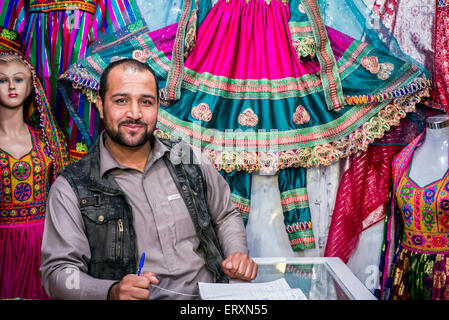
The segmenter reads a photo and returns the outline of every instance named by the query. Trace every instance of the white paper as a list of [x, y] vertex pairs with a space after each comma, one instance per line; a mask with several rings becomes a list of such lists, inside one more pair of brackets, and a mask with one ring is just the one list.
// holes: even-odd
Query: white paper
[[206, 283], [202, 282], [198, 283], [200, 294], [203, 300], [308, 300], [300, 288], [291, 289], [285, 279], [283, 278], [274, 281], [261, 283], [231, 283], [227, 284], [219, 283]]

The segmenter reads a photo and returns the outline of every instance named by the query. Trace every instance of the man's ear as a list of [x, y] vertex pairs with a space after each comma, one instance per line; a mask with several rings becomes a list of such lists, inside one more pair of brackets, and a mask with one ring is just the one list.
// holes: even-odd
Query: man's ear
[[100, 95], [97, 95], [96, 102], [96, 106], [99, 112], [100, 118], [103, 119], [103, 103], [101, 98]]

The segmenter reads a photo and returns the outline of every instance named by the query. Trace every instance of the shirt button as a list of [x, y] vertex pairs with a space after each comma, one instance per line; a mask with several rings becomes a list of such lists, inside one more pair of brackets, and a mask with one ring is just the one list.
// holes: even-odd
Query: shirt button
[[183, 185], [182, 188], [184, 191], [187, 190], [187, 186], [185, 185]]
[[98, 221], [101, 222], [105, 221], [104, 220], [104, 215], [103, 217], [102, 215], [98, 217]]

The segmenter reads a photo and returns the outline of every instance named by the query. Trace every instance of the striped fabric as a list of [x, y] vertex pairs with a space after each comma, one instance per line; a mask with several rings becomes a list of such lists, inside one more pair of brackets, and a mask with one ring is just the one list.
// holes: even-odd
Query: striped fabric
[[328, 239], [325, 251], [324, 256], [329, 257], [339, 257], [343, 262], [347, 263], [356, 249], [362, 232], [385, 218], [389, 196], [391, 177], [391, 162], [393, 158], [400, 150], [401, 145], [371, 145], [366, 152], [351, 158], [351, 165], [344, 173], [340, 182], [331, 222], [328, 233]]
[[25, 3], [28, 1], [22, 0], [0, 0], [0, 25], [4, 28], [12, 30], [21, 33], [24, 27], [25, 21], [26, 8]]

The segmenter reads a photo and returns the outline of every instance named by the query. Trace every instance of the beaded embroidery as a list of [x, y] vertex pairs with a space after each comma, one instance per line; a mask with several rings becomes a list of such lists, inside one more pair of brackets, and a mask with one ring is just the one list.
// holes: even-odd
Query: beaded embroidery
[[82, 0], [60, 1], [48, 1], [42, 0], [40, 1], [33, 1], [30, 6], [30, 12], [46, 12], [66, 10], [80, 10], [95, 14], [96, 8], [96, 0]]
[[381, 63], [380, 66], [380, 70], [378, 74], [377, 75], [379, 79], [383, 80], [387, 80], [390, 76], [392, 72], [394, 69], [394, 65], [390, 63]]
[[303, 106], [299, 105], [293, 115], [293, 122], [296, 124], [302, 124], [306, 123], [310, 121], [310, 115], [306, 109]]
[[199, 120], [207, 122], [211, 120], [212, 115], [211, 111], [206, 103], [200, 103], [200, 104], [192, 108], [191, 115], [192, 113], [192, 117], [198, 120]]
[[441, 8], [449, 6], [449, 1], [447, 0], [438, 0], [437, 6], [439, 7], [437, 8]]
[[373, 74], [377, 74], [380, 70], [379, 62], [377, 57], [375, 56], [364, 56], [361, 61], [361, 65], [371, 73]]
[[376, 74], [379, 79], [383, 80], [387, 80], [390, 76], [392, 72], [394, 69], [394, 65], [390, 63], [379, 63], [378, 58], [375, 56], [364, 56], [361, 61], [361, 65], [371, 73]]
[[[274, 152], [241, 151], [237, 152], [221, 147], [225, 145], [220, 136], [212, 135], [206, 137], [207, 132], [203, 133], [203, 138], [214, 142], [219, 146], [218, 151], [211, 142], [203, 154], [215, 165], [218, 170], [223, 170], [228, 173], [234, 170], [243, 170], [251, 173], [256, 170], [263, 172], [274, 169], [279, 170], [299, 166], [307, 168], [314, 166], [327, 165], [338, 159], [347, 157], [352, 154], [366, 149], [371, 142], [383, 136], [386, 130], [398, 125], [401, 119], [405, 117], [407, 113], [415, 110], [415, 105], [420, 101], [422, 96], [428, 96], [428, 87], [424, 90], [417, 92], [417, 97], [402, 97], [394, 100], [367, 122], [347, 136], [330, 143], [324, 143], [309, 147], [299, 147], [292, 150], [281, 150]], [[165, 120], [170, 116], [163, 110], [159, 110], [158, 129], [154, 132], [157, 137], [169, 139], [174, 134], [172, 130], [167, 130], [169, 124]], [[178, 125], [174, 127], [177, 135], [187, 138], [193, 136], [189, 130], [193, 131], [196, 129]], [[266, 138], [270, 145], [275, 145], [280, 140], [279, 136], [272, 137], [268, 134]], [[239, 139], [238, 133], [225, 136], [227, 141], [231, 140], [237, 143]], [[242, 133], [242, 137], [247, 138], [246, 133]], [[242, 113], [239, 118], [243, 120]], [[378, 99], [383, 99], [381, 94]]]
[[12, 41], [13, 41], [17, 38], [18, 34], [10, 30], [6, 29], [2, 29], [1, 32], [1, 37], [6, 38], [4, 39], [8, 39]]
[[0, 224], [20, 224], [40, 220], [44, 218], [46, 201], [51, 177], [49, 173], [52, 167], [52, 161], [43, 138], [43, 134], [37, 129], [29, 127], [33, 143], [33, 147], [31, 151], [19, 159], [15, 159], [4, 151], [0, 149], [0, 170], [1, 174], [0, 195]]
[[[448, 173], [441, 179], [421, 188], [415, 184], [409, 176], [410, 164], [405, 170], [402, 176], [396, 191], [396, 201], [401, 212], [404, 224], [404, 233], [402, 245], [412, 250], [420, 252], [442, 252], [449, 251], [449, 189], [449, 177]], [[399, 163], [396, 159], [395, 166]]]
[[132, 58], [139, 61], [143, 63], [145, 63], [148, 58], [149, 58], [151, 54], [149, 50], [147, 49], [143, 49], [145, 50], [134, 50], [132, 54]]
[[10, 49], [17, 50], [20, 48], [21, 39], [19, 34], [11, 30], [4, 28], [0, 25], [0, 41], [3, 46], [5, 46]]
[[239, 115], [238, 120], [239, 124], [243, 126], [256, 126], [258, 122], [258, 117], [254, 112], [252, 109], [248, 108], [245, 110]]
[[313, 38], [305, 37], [304, 38], [294, 39], [292, 40], [292, 44], [295, 49], [296, 54], [299, 60], [302, 61], [302, 58], [309, 57], [312, 59], [316, 57], [315, 41]]

